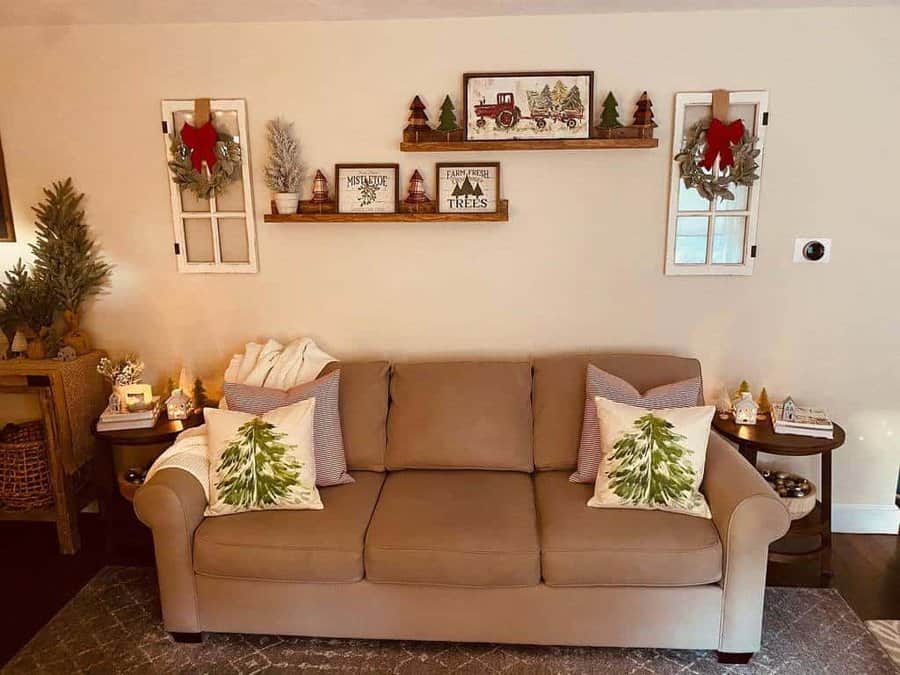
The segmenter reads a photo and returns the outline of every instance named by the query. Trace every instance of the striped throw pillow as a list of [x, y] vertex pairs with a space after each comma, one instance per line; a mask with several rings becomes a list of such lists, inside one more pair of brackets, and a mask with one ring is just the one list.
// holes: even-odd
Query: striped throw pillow
[[339, 410], [340, 371], [336, 370], [320, 379], [294, 387], [286, 391], [226, 382], [224, 386], [224, 395], [229, 410], [261, 415], [276, 409], [312, 398], [316, 399], [313, 434], [316, 471], [316, 486], [323, 487], [354, 482], [347, 470]]
[[595, 400], [598, 396], [619, 403], [649, 409], [679, 408], [696, 406], [700, 400], [700, 395], [702, 384], [699, 376], [682, 381], [653, 388], [642, 394], [626, 381], [589, 364], [587, 368], [586, 381], [586, 392], [581, 439], [578, 452], [577, 469], [569, 478], [570, 483], [595, 483], [601, 460], [601, 446], [599, 425]]

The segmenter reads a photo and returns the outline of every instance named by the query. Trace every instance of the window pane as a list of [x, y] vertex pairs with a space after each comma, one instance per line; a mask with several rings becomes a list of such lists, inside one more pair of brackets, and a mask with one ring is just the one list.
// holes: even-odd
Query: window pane
[[716, 264], [739, 264], [743, 263], [745, 230], [745, 224], [746, 218], [742, 216], [717, 216], [715, 220], [711, 263]]
[[710, 205], [709, 201], [700, 196], [695, 188], [686, 188], [683, 181], [679, 179], [678, 211], [710, 211]]
[[678, 216], [675, 243], [675, 264], [704, 264], [706, 260], [708, 228], [709, 218], [696, 216]]
[[215, 262], [212, 227], [211, 218], [191, 218], [183, 220], [184, 227], [186, 254], [189, 263], [208, 262]]
[[749, 188], [745, 186], [739, 186], [732, 185], [728, 187], [735, 196], [735, 200], [730, 200], [718, 199], [716, 207], [718, 211], [739, 211], [748, 209]]
[[208, 213], [210, 210], [210, 204], [209, 199], [200, 199], [191, 191], [186, 189], [181, 191], [182, 210], [185, 212], [201, 212]]
[[249, 262], [249, 248], [247, 234], [246, 222], [244, 218], [218, 218], [219, 239], [221, 258], [222, 262], [237, 263]]
[[[233, 181], [228, 184], [224, 191], [216, 195], [216, 207], [217, 211], [233, 212], [245, 212], [243, 185], [243, 181], [239, 178]], [[242, 168], [238, 167], [234, 170], [240, 172]]]

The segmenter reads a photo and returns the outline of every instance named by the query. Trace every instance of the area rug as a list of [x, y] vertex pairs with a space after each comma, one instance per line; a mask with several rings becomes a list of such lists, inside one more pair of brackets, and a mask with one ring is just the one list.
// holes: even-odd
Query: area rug
[[296, 673], [330, 671], [365, 673], [500, 673], [514, 675], [526, 673], [691, 674], [727, 673], [756, 674], [896, 674], [892, 661], [838, 593], [834, 590], [777, 588], [767, 590], [763, 646], [748, 666], [719, 666], [714, 652], [680, 650], [547, 647], [306, 638], [225, 634], [209, 635], [203, 645], [174, 644], [161, 625], [154, 570], [143, 568], [107, 567], [86, 585], [4, 668], [3, 673]]
[[900, 620], [870, 620], [865, 622], [866, 627], [874, 634], [880, 644], [891, 657], [900, 671]]

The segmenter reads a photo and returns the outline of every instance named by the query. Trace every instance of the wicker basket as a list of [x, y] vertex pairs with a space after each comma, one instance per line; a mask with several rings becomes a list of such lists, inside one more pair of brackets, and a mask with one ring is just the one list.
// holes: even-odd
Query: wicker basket
[[38, 420], [17, 424], [9, 424], [0, 431], [0, 504], [5, 508], [15, 510], [28, 510], [48, 507], [53, 504], [53, 498], [43, 421]]

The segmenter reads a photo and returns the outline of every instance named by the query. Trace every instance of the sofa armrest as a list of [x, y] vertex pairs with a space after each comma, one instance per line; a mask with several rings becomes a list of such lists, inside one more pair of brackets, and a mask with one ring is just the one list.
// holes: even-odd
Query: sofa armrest
[[193, 539], [195, 531], [202, 521], [207, 502], [202, 486], [192, 475], [179, 469], [163, 469], [156, 474], [135, 493], [134, 508], [139, 520], [152, 529], [164, 624], [169, 632], [195, 633], [201, 632], [193, 564]]
[[710, 436], [703, 487], [723, 548], [723, 601], [719, 651], [725, 652], [756, 652], [760, 645], [768, 550], [769, 544], [783, 536], [789, 529], [790, 519], [787, 509], [755, 468], [741, 456], [737, 450], [713, 430]]

